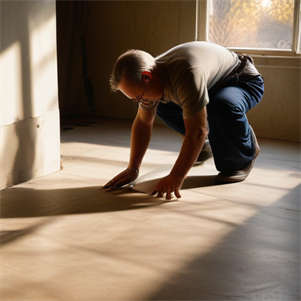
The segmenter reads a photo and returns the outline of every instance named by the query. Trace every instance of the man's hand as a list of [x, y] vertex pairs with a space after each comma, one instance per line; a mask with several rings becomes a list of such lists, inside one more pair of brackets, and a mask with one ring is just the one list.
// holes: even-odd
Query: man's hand
[[166, 192], [166, 199], [171, 199], [171, 194], [174, 193], [177, 198], [181, 198], [180, 192], [179, 192], [183, 184], [185, 178], [190, 169], [195, 162], [204, 144], [207, 134], [207, 130], [206, 126], [207, 120], [207, 115], [206, 106], [203, 109], [194, 115], [190, 118], [184, 120], [185, 127], [186, 131], [182, 146], [180, 153], [170, 174], [159, 181], [151, 195], [157, 195], [157, 197], [162, 197]]
[[173, 172], [172, 171], [169, 175], [160, 180], [158, 184], [155, 186], [155, 190], [153, 191], [151, 195], [158, 195], [155, 197], [161, 198], [166, 192], [166, 199], [171, 199], [172, 197], [172, 193], [174, 193], [177, 198], [181, 198], [180, 190], [183, 184], [185, 178]]
[[133, 168], [127, 168], [127, 169], [123, 171], [116, 176], [110, 181], [106, 184], [105, 184], [103, 188], [108, 188], [112, 189], [116, 188], [121, 187], [134, 181], [138, 178], [139, 172], [139, 171]]

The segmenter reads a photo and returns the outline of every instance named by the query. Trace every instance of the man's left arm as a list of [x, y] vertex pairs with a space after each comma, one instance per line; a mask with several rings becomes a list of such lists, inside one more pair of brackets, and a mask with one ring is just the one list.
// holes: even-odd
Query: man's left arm
[[190, 118], [184, 119], [184, 121], [186, 132], [180, 152], [178, 158], [175, 163], [169, 175], [163, 178], [156, 186], [152, 195], [157, 194], [157, 197], [163, 197], [164, 193], [166, 193], [166, 199], [170, 199], [173, 192], [177, 198], [181, 198], [180, 190], [187, 174], [195, 162], [198, 156], [201, 151], [205, 141], [207, 134], [206, 124], [207, 122], [207, 111], [205, 106], [203, 109], [196, 114]]

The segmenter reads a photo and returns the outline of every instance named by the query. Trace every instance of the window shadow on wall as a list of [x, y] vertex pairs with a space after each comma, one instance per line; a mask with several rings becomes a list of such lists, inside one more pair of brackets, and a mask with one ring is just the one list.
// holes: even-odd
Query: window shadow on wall
[[58, 74], [59, 90], [59, 98], [60, 112], [61, 116], [94, 115], [95, 111], [94, 94], [91, 80], [88, 74], [87, 42], [86, 37], [88, 26], [88, 22], [90, 11], [90, 1], [56, 1], [57, 33]]
[[[37, 101], [37, 94], [40, 95], [43, 89], [46, 101], [50, 98], [42, 85], [36, 81], [37, 77], [42, 78], [44, 74], [43, 68], [47, 69], [49, 62], [49, 58], [43, 58], [38, 62], [37, 55], [44, 54], [37, 47], [35, 37], [39, 36], [39, 40], [44, 33], [36, 32], [46, 23], [54, 17], [54, 1], [3, 1], [1, 4], [1, 48], [0, 52], [1, 58], [2, 94], [1, 105], [3, 112], [3, 116], [1, 124], [3, 136], [1, 152], [2, 159], [1, 161], [2, 177], [8, 177], [7, 182], [7, 186], [25, 181], [31, 178], [34, 173], [34, 164], [36, 157], [37, 139], [40, 128], [28, 121], [40, 114], [38, 108], [41, 103], [45, 101], [42, 97]], [[56, 53], [51, 53], [53, 59]], [[56, 96], [52, 102], [57, 102]], [[57, 41], [53, 41], [54, 46]], [[43, 45], [40, 46], [43, 51]]]

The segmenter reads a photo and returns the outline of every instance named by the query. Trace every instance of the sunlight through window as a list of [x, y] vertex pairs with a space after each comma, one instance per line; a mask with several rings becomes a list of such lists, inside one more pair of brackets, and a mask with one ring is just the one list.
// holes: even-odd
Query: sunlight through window
[[[57, 82], [56, 77], [57, 71], [56, 48], [56, 21], [55, 14], [46, 21], [41, 24], [35, 24], [34, 20], [30, 20], [29, 24], [30, 36], [31, 71], [32, 79], [32, 95], [34, 105], [32, 114], [36, 116], [41, 114], [41, 112], [55, 110], [57, 109]], [[42, 98], [45, 101], [41, 101]]]
[[1, 62], [0, 68], [1, 82], [1, 91], [0, 93], [2, 101], [1, 102], [1, 125], [7, 125], [13, 123], [17, 120], [23, 119], [24, 115], [22, 103], [22, 75], [21, 52], [21, 48], [20, 43], [21, 42], [17, 41], [12, 44], [0, 54]]
[[294, 11], [294, 0], [209, 0], [209, 40], [227, 47], [246, 48], [273, 49], [288, 51], [292, 50], [293, 27]]

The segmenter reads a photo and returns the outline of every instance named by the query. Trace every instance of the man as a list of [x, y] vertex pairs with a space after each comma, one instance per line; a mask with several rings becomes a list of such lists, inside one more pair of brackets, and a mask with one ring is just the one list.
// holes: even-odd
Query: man
[[[259, 147], [254, 133], [248, 122], [246, 112], [259, 103], [263, 95], [264, 87], [263, 79], [254, 66], [252, 58], [247, 56], [235, 53], [219, 45], [207, 42], [189, 42], [177, 46], [160, 55], [155, 58], [146, 52], [139, 50], [130, 50], [119, 57], [113, 69], [110, 80], [111, 89], [115, 91], [119, 90], [130, 99], [139, 104], [138, 112], [132, 126], [131, 137], [131, 148], [128, 168], [120, 173], [103, 187], [110, 188], [120, 187], [137, 179], [141, 163], [150, 141], [153, 124], [156, 114], [168, 125], [184, 137], [180, 152], [171, 172], [158, 182], [152, 194], [162, 198], [165, 194], [166, 199], [170, 199], [173, 192], [177, 198], [181, 197], [180, 190], [187, 174], [196, 161], [202, 151], [207, 135], [209, 140], [218, 174], [217, 181], [221, 183], [239, 182], [245, 180], [253, 167], [254, 161], [259, 152]], [[207, 121], [209, 125], [209, 135], [208, 130]]]

